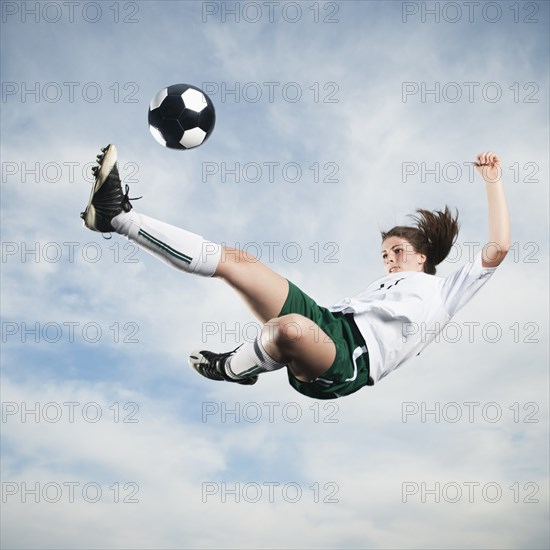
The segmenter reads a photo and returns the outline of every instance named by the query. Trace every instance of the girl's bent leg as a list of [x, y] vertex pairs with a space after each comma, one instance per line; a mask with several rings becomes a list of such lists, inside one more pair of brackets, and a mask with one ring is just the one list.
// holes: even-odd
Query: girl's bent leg
[[264, 325], [261, 333], [255, 341], [244, 344], [236, 353], [227, 360], [227, 366], [230, 376], [241, 377], [248, 377], [279, 369], [286, 366], [299, 381], [309, 382], [323, 375], [332, 365], [336, 356], [336, 347], [334, 343], [329, 337], [319, 326], [309, 319], [299, 314], [290, 314], [271, 320]]
[[285, 363], [294, 376], [299, 380], [306, 382], [312, 381], [321, 376], [331, 367], [336, 357], [336, 346], [330, 337], [315, 323], [311, 320], [298, 314], [290, 314], [272, 320], [266, 324], [265, 329], [262, 333], [262, 342], [267, 353], [275, 360], [280, 363]]

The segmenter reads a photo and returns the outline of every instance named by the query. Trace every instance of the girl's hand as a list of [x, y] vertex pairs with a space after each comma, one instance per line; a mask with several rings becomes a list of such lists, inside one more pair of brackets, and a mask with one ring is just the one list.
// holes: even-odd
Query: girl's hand
[[476, 169], [482, 176], [486, 182], [495, 182], [500, 180], [502, 172], [500, 163], [500, 159], [496, 153], [490, 151], [488, 152], [480, 153], [477, 157], [477, 162], [473, 163]]

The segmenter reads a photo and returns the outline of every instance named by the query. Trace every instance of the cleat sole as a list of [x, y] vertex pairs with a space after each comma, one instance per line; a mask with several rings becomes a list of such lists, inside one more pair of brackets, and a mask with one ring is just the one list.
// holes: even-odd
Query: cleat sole
[[85, 210], [81, 215], [81, 217], [84, 221], [84, 225], [91, 230], [95, 230], [95, 209], [92, 203], [94, 195], [103, 184], [109, 175], [113, 167], [117, 162], [117, 151], [115, 145], [110, 143], [107, 147], [103, 148], [104, 154], [97, 156], [98, 162], [101, 156], [101, 162], [99, 166], [92, 167], [92, 171], [96, 179], [94, 186], [92, 188], [88, 204]]

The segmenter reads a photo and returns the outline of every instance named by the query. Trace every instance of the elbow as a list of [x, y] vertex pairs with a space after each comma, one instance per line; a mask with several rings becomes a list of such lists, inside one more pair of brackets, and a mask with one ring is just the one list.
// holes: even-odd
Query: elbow
[[482, 257], [482, 263], [483, 267], [490, 267], [488, 268], [498, 267], [503, 261], [508, 253], [510, 249], [510, 242], [492, 242], [486, 244], [483, 250]]

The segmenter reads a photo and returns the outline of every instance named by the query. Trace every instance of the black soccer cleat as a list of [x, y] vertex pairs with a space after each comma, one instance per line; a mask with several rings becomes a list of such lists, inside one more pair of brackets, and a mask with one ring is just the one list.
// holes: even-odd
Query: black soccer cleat
[[244, 385], [251, 385], [256, 383], [258, 379], [257, 375], [250, 376], [245, 378], [237, 379], [232, 378], [226, 373], [225, 364], [227, 358], [234, 354], [236, 350], [230, 352], [220, 353], [216, 353], [204, 350], [195, 350], [189, 357], [189, 363], [190, 367], [203, 376], [212, 380], [232, 382]]
[[97, 155], [97, 166], [93, 166], [92, 170], [95, 180], [87, 207], [80, 215], [84, 221], [84, 225], [92, 230], [105, 233], [109, 233], [115, 231], [110, 222], [114, 217], [122, 212], [129, 212], [132, 208], [128, 194], [129, 189], [127, 185], [124, 194], [122, 188], [118, 170], [116, 146], [111, 144], [101, 149], [101, 154]]

